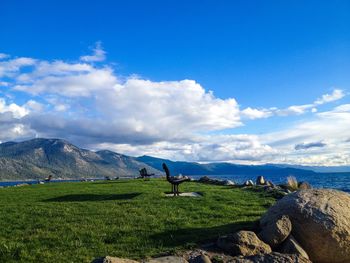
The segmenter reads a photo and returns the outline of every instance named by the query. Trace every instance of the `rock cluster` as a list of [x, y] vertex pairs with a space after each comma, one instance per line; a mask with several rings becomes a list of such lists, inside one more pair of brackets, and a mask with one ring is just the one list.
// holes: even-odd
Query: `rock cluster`
[[236, 185], [235, 182], [234, 182], [230, 180], [226, 180], [214, 179], [207, 176], [204, 176], [202, 177], [197, 181], [203, 183], [219, 185], [232, 186]]

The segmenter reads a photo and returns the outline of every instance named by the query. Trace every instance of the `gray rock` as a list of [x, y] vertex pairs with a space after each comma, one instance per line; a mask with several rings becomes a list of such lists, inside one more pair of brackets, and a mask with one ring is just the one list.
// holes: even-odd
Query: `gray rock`
[[259, 239], [254, 232], [248, 231], [239, 231], [239, 232], [225, 236], [220, 237], [217, 242], [217, 246], [226, 252], [233, 256], [240, 255], [246, 256], [247, 255], [253, 255], [267, 253], [271, 252], [270, 246]]
[[138, 263], [138, 262], [133, 260], [121, 258], [106, 256], [107, 257], [98, 258], [92, 261], [92, 263]]
[[311, 185], [307, 182], [300, 182], [298, 185], [299, 190], [303, 190], [312, 189]]
[[310, 260], [303, 257], [299, 255], [293, 254], [283, 254], [275, 252], [274, 252], [270, 254], [263, 254], [251, 256], [241, 257], [236, 257], [229, 261], [228, 263], [312, 263]]
[[267, 225], [277, 221], [282, 215], [288, 215], [292, 223], [292, 234], [306, 252], [312, 261], [320, 263], [341, 263], [350, 262], [350, 195], [344, 192], [334, 190], [322, 189], [312, 189], [308, 190], [301, 190], [286, 196], [280, 200], [266, 212], [259, 222], [263, 225]]
[[283, 243], [280, 249], [279, 248], [279, 252], [287, 254], [297, 254], [302, 256], [305, 258], [309, 259], [308, 255], [306, 252], [295, 239], [291, 234]]
[[258, 176], [256, 180], [256, 185], [265, 185], [266, 183], [266, 182], [263, 176]]
[[230, 180], [229, 180], [224, 180], [223, 183], [223, 185], [228, 186], [232, 186], [236, 184], [232, 181]]
[[212, 263], [210, 259], [207, 255], [203, 254], [199, 255], [190, 261], [190, 263]]
[[264, 223], [266, 224], [261, 223], [260, 226], [262, 230], [261, 231], [258, 235], [261, 240], [268, 244], [273, 248], [277, 246], [283, 242], [290, 234], [292, 230], [292, 224], [288, 216], [283, 215], [275, 221], [268, 221]]
[[246, 186], [254, 186], [254, 184], [252, 180], [248, 180], [243, 184]]
[[164, 256], [166, 257], [161, 257], [152, 259], [148, 261], [145, 262], [149, 263], [188, 263], [187, 260], [181, 257], [175, 256]]

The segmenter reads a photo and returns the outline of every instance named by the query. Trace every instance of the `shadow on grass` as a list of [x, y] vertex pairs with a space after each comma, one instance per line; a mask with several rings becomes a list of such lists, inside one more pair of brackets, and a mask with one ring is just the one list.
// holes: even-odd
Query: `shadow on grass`
[[77, 202], [96, 201], [102, 201], [123, 200], [129, 200], [134, 198], [140, 195], [142, 193], [131, 193], [127, 194], [76, 194], [61, 196], [44, 200], [42, 201], [47, 202]]
[[164, 246], [169, 247], [173, 247], [185, 245], [197, 245], [215, 242], [219, 236], [228, 234], [236, 232], [240, 230], [249, 230], [253, 231], [257, 229], [257, 221], [244, 221], [218, 226], [213, 227], [195, 228], [182, 228], [178, 229], [170, 230], [150, 236], [150, 238], [156, 242], [160, 242]]

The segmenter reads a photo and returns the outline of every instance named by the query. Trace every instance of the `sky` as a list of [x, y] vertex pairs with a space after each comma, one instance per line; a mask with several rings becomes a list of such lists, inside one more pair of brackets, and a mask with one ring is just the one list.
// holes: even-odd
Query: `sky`
[[89, 1], [38, 1], [0, 0], [0, 141], [20, 141], [38, 137], [66, 139], [78, 146], [94, 150], [107, 149], [132, 156], [149, 155], [176, 160], [204, 162], [229, 162], [247, 164], [276, 163], [329, 166], [350, 165], [350, 1], [196, 1], [173, 0]]

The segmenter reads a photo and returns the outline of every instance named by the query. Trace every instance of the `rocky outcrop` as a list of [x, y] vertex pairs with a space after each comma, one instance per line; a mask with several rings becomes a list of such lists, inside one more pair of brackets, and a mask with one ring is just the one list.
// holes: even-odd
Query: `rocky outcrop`
[[267, 221], [265, 225], [261, 224], [262, 231], [258, 235], [261, 240], [268, 244], [273, 248], [281, 244], [290, 234], [292, 229], [292, 225], [290, 220], [288, 216], [283, 215], [275, 221]]
[[303, 257], [299, 255], [293, 254], [284, 254], [273, 252], [275, 253], [267, 254], [263, 254], [251, 256], [241, 257], [236, 257], [229, 261], [231, 263], [312, 263], [310, 260]]
[[265, 243], [258, 238], [254, 232], [248, 231], [239, 231], [239, 232], [225, 236], [220, 237], [217, 242], [217, 246], [225, 251], [231, 255], [244, 255], [242, 256], [251, 255], [262, 254], [271, 252], [270, 246]]
[[270, 208], [260, 221], [262, 226], [273, 224], [279, 220], [284, 215], [288, 216], [292, 224], [292, 234], [301, 246], [307, 253], [312, 261], [319, 263], [346, 263], [350, 262], [350, 195], [344, 192], [334, 190], [322, 189], [311, 189], [307, 190], [303, 190], [287, 195]]
[[279, 252], [287, 254], [296, 254], [304, 257], [305, 258], [309, 259], [308, 255], [306, 252], [295, 239], [291, 234], [283, 243], [280, 249], [279, 248]]
[[92, 261], [92, 263], [138, 263], [138, 262], [133, 260], [121, 258], [115, 257], [105, 256], [107, 257], [98, 258]]

